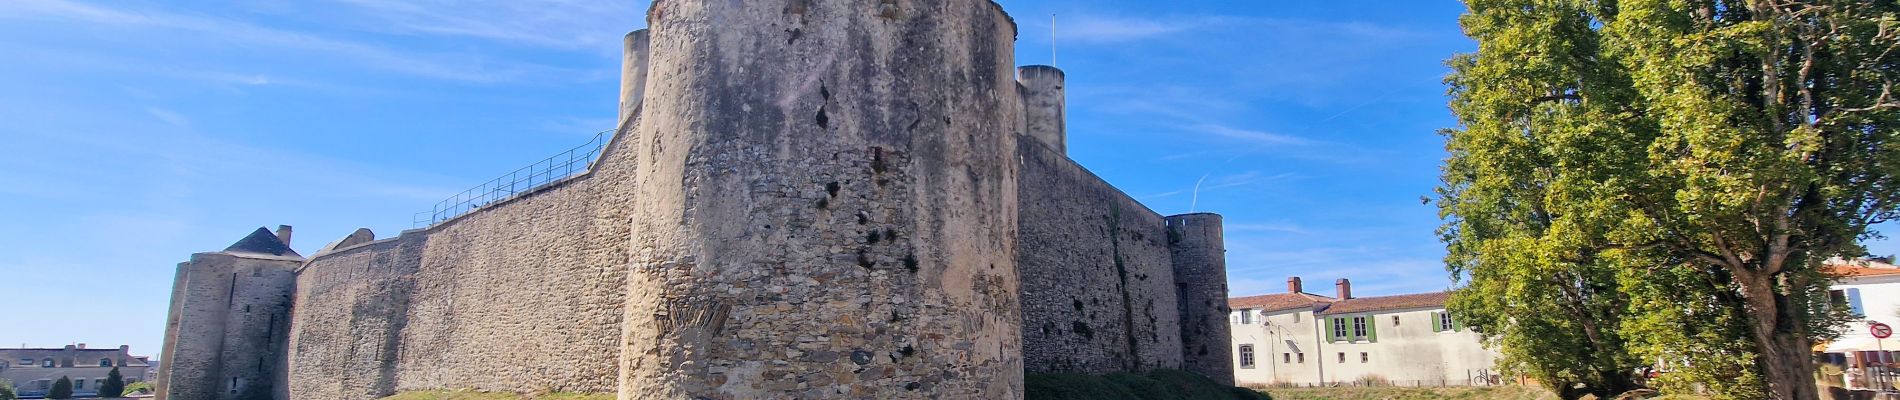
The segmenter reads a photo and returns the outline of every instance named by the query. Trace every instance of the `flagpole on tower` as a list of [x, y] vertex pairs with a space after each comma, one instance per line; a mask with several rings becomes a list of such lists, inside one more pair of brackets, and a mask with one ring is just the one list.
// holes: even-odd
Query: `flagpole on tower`
[[1051, 57], [1050, 66], [1056, 66], [1056, 14], [1052, 13], [1051, 16]]

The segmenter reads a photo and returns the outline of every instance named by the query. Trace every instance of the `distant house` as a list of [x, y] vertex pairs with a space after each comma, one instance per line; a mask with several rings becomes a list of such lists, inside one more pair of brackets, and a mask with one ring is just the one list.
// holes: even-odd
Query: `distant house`
[[1868, 375], [1878, 366], [1895, 364], [1895, 349], [1900, 346], [1900, 338], [1889, 338], [1883, 342], [1873, 336], [1870, 330], [1870, 322], [1881, 322], [1891, 327], [1900, 325], [1900, 267], [1896, 267], [1890, 259], [1860, 259], [1852, 260], [1834, 259], [1826, 262], [1825, 271], [1839, 279], [1829, 289], [1831, 304], [1837, 307], [1845, 307], [1860, 318], [1844, 326], [1841, 338], [1819, 345], [1826, 361], [1836, 365], [1847, 371], [1861, 372], [1863, 376], [1843, 376], [1845, 386], [1856, 388], [1872, 386]]
[[129, 353], [129, 346], [107, 349], [89, 349], [84, 343], [60, 348], [0, 348], [0, 378], [13, 382], [21, 398], [38, 398], [46, 395], [55, 381], [62, 377], [68, 377], [73, 381], [75, 397], [96, 396], [100, 384], [103, 384], [111, 369], [117, 367], [127, 383], [136, 382], [147, 376], [150, 363], [146, 357], [134, 356]]
[[1338, 383], [1368, 383], [1413, 386], [1463, 385], [1493, 382], [1495, 361], [1499, 354], [1483, 347], [1480, 337], [1444, 310], [1448, 294], [1441, 292], [1358, 298], [1352, 296], [1349, 279], [1336, 281], [1336, 298], [1306, 293], [1299, 277], [1289, 278], [1287, 293], [1233, 298], [1229, 300], [1237, 384], [1317, 386]]

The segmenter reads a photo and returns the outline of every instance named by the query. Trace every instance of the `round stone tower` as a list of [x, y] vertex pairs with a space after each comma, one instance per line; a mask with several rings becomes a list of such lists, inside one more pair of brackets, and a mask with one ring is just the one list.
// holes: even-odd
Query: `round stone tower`
[[623, 345], [620, 398], [1021, 398], [1022, 376], [1015, 256], [1018, 160], [1014, 157], [1022, 110], [1013, 71], [1014, 23], [990, 0], [659, 0], [650, 11], [648, 69], [631, 147], [640, 163]]
[[1025, 108], [1025, 134], [1049, 146], [1058, 153], [1066, 155], [1065, 75], [1061, 70], [1051, 66], [1032, 65], [1020, 67], [1018, 78]]
[[1200, 374], [1226, 385], [1234, 385], [1230, 328], [1228, 314], [1223, 222], [1222, 215], [1210, 213], [1194, 213], [1166, 217], [1179, 308], [1183, 349], [1183, 370]]

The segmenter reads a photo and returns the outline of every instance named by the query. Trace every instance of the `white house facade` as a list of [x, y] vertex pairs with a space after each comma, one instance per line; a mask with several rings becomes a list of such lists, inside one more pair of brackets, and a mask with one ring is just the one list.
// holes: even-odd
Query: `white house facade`
[[1289, 278], [1287, 293], [1230, 298], [1230, 326], [1233, 337], [1236, 383], [1244, 385], [1281, 385], [1314, 386], [1338, 383], [1414, 386], [1470, 385], [1495, 383], [1494, 363], [1499, 356], [1482, 345], [1480, 336], [1445, 312], [1446, 292], [1356, 298], [1351, 295], [1349, 280], [1338, 279], [1336, 298], [1304, 293], [1300, 277]]
[[1849, 372], [1842, 377], [1844, 386], [1851, 388], [1889, 387], [1891, 383], [1879, 377], [1879, 372], [1893, 370], [1896, 362], [1895, 352], [1900, 345], [1900, 336], [1883, 340], [1874, 337], [1870, 329], [1871, 323], [1878, 322], [1893, 327], [1900, 327], [1900, 269], [1888, 260], [1830, 260], [1827, 271], [1839, 279], [1830, 288], [1830, 298], [1836, 306], [1846, 307], [1862, 318], [1852, 322], [1843, 328], [1842, 336], [1821, 346], [1825, 361], [1836, 365]]

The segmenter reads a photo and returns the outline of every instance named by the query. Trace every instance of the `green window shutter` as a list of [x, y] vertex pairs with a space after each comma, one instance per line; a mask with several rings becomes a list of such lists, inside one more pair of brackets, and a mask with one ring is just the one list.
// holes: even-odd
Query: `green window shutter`
[[1452, 331], [1462, 331], [1463, 327], [1461, 319], [1455, 316], [1451, 316], [1452, 324]]
[[1376, 327], [1378, 319], [1376, 315], [1367, 316], [1366, 330], [1367, 336], [1366, 338], [1368, 342], [1375, 343], [1377, 342], [1377, 338]]
[[1441, 312], [1430, 312], [1430, 324], [1433, 332], [1442, 332], [1443, 330], [1441, 327]]

